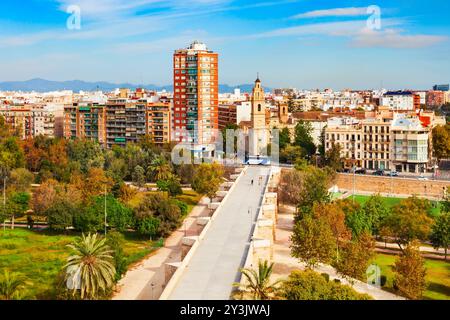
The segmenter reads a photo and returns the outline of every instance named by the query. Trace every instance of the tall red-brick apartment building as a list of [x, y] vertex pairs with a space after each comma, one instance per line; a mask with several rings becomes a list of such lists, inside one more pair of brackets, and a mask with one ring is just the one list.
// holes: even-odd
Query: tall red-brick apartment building
[[[218, 53], [209, 50], [205, 44], [195, 41], [185, 49], [176, 50], [173, 56], [174, 81], [173, 118], [173, 123], [174, 127], [172, 139], [178, 142], [187, 142], [201, 145], [205, 144], [209, 144], [214, 141], [215, 134], [218, 129], [218, 95], [219, 91], [218, 78]], [[190, 132], [190, 137], [187, 137], [186, 130]]]

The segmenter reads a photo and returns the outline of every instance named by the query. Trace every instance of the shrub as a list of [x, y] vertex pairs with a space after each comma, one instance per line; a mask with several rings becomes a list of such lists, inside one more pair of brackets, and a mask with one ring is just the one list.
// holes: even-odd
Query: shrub
[[84, 210], [80, 210], [74, 215], [73, 224], [74, 228], [79, 231], [87, 233], [95, 233], [104, 229], [104, 214], [100, 214], [94, 209], [89, 207]]
[[77, 209], [74, 205], [67, 201], [63, 200], [60, 200], [56, 202], [45, 211], [45, 215], [47, 216], [47, 220], [49, 225], [51, 229], [58, 231], [65, 231], [67, 228], [72, 226], [74, 221], [74, 217]]
[[158, 235], [161, 222], [159, 219], [152, 216], [144, 216], [137, 219], [135, 224], [135, 228], [136, 230], [140, 235], [150, 237], [150, 240], [154, 238]]
[[371, 298], [367, 295], [360, 294], [348, 286], [342, 285], [335, 281], [330, 282], [323, 276], [311, 270], [305, 271], [296, 271], [292, 272], [287, 281], [284, 282], [280, 291], [282, 297], [291, 300], [366, 300]]
[[124, 241], [125, 243], [124, 237], [120, 232], [112, 231], [107, 234], [107, 244], [113, 252], [113, 256], [116, 273], [115, 279], [116, 281], [120, 280], [121, 276], [127, 271], [127, 260], [125, 257], [123, 249]]

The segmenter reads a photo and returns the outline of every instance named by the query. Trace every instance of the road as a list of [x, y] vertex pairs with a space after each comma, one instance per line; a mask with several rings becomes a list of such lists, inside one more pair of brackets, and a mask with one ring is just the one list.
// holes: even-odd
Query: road
[[[170, 295], [168, 300], [228, 300], [233, 289], [232, 285], [240, 279], [240, 269], [244, 263], [257, 211], [261, 205], [265, 187], [268, 181], [270, 168], [266, 167], [249, 167], [229, 195], [226, 201], [219, 210], [215, 219], [193, 256], [190, 262]], [[260, 176], [264, 177], [260, 184]], [[250, 208], [251, 214], [247, 213]], [[253, 186], [250, 180], [254, 181]]]

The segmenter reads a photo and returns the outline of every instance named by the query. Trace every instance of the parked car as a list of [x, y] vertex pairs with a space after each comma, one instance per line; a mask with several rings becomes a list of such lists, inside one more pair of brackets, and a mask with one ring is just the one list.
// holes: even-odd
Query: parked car
[[428, 181], [429, 179], [428, 178], [424, 176], [420, 176], [418, 179], [418, 180], [423, 181]]
[[398, 177], [399, 175], [400, 174], [396, 171], [391, 171], [389, 174], [389, 176], [394, 177]]
[[373, 175], [378, 176], [384, 176], [384, 171], [382, 170], [378, 170], [374, 172]]
[[359, 169], [355, 171], [355, 174], [366, 174], [366, 170], [364, 169]]

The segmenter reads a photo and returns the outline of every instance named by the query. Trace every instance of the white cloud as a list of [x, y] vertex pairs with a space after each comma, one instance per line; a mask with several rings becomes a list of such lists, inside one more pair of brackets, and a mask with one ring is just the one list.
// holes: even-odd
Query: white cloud
[[400, 30], [391, 29], [387, 29], [379, 31], [375, 31], [367, 29], [363, 29], [358, 35], [353, 38], [351, 44], [356, 47], [377, 47], [386, 48], [407, 49], [427, 47], [448, 40], [448, 38], [443, 36], [425, 35], [420, 34], [412, 35], [402, 35]]
[[354, 16], [361, 16], [368, 15], [367, 11], [367, 7], [351, 7], [347, 8], [336, 8], [323, 10], [319, 10], [311, 11], [293, 16], [292, 18], [297, 19], [309, 18], [330, 17], [340, 17], [347, 16], [345, 17]]
[[415, 34], [404, 34], [404, 30], [399, 29], [405, 22], [399, 19], [383, 19], [383, 29], [378, 31], [368, 29], [366, 20], [356, 20], [337, 22], [317, 23], [302, 25], [294, 27], [277, 29], [267, 32], [248, 36], [248, 38], [261, 38], [284, 37], [307, 36], [321, 36], [340, 37], [348, 39], [353, 47], [369, 47], [392, 48], [402, 49], [405, 48], [420, 48], [430, 46], [448, 40], [448, 37], [431, 35]]

